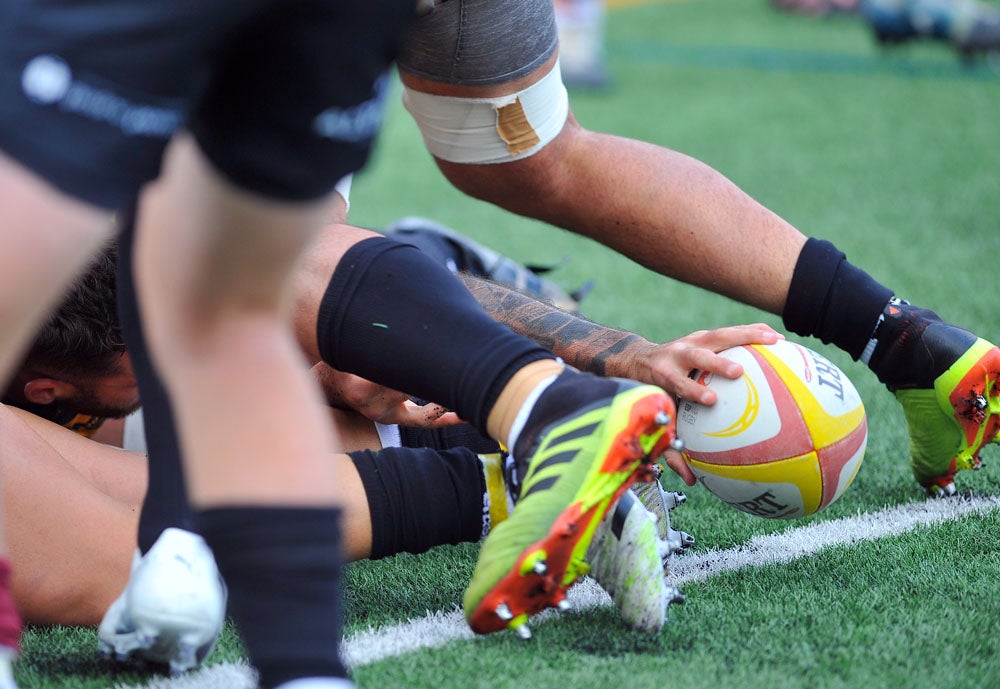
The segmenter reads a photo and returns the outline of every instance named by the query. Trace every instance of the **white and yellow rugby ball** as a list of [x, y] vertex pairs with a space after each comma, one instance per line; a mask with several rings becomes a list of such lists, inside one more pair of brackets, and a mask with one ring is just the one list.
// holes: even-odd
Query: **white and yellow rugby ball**
[[811, 349], [783, 340], [774, 345], [751, 345], [732, 348], [719, 354], [741, 364], [745, 373], [735, 380], [696, 371], [699, 380], [718, 393], [717, 402], [709, 407], [682, 400], [678, 410], [677, 435], [685, 442], [684, 457], [700, 482], [716, 496], [740, 510], [759, 517], [789, 519], [812, 515], [832, 503], [849, 487], [861, 464], [867, 443], [867, 422], [863, 404], [853, 384], [838, 367]]

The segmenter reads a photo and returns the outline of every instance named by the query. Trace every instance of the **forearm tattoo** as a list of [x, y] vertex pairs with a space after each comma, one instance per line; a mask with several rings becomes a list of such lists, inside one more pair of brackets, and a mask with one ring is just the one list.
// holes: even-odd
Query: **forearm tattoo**
[[609, 371], [609, 361], [614, 357], [643, 342], [643, 338], [632, 333], [606, 327], [560, 309], [552, 304], [502, 284], [461, 273], [461, 278], [475, 299], [494, 319], [506, 325], [516, 332], [537, 342], [551, 351], [573, 367], [600, 375], [619, 375], [623, 373], [613, 369]]

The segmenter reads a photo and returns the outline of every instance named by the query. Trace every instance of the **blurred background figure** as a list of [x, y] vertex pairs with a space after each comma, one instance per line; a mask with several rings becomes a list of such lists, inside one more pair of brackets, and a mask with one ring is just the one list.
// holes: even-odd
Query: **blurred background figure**
[[560, 60], [563, 81], [567, 86], [594, 89], [603, 89], [610, 85], [610, 80], [605, 65], [605, 34], [606, 0], [553, 0], [558, 31]]
[[859, 0], [771, 0], [771, 5], [780, 10], [813, 15], [824, 15], [837, 12], [855, 12]]
[[772, 5], [781, 10], [817, 15], [836, 13], [856, 13], [870, 26], [876, 39], [882, 44], [896, 44], [918, 39], [927, 39], [945, 42], [953, 46], [964, 60], [985, 53], [1000, 52], [1000, 7], [977, 0], [771, 0]]

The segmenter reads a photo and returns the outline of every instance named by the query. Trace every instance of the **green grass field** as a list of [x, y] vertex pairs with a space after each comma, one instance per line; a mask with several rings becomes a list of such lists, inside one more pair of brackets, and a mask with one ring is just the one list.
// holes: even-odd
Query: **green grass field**
[[[1000, 170], [1000, 76], [981, 65], [963, 66], [946, 46], [926, 43], [883, 52], [855, 18], [808, 19], [774, 12], [764, 0], [706, 0], [631, 5], [610, 13], [608, 50], [614, 88], [604, 93], [572, 92], [574, 112], [584, 125], [675, 148], [708, 162], [807, 234], [831, 239], [856, 263], [909, 299], [1000, 342]], [[354, 675], [359, 686], [373, 689], [503, 687], [606, 689], [610, 686], [750, 689], [892, 687], [939, 689], [1000, 686], [1000, 451], [994, 446], [984, 451], [985, 469], [957, 481], [965, 501], [984, 499], [987, 507], [929, 526], [903, 528], [856, 544], [836, 543], [786, 562], [769, 560], [684, 583], [688, 603], [671, 609], [669, 625], [655, 637], [631, 632], [619, 622], [615, 609], [600, 605], [532, 624], [535, 638], [526, 644], [509, 633], [473, 640], [461, 636], [443, 645], [356, 663]], [[583, 308], [588, 317], [663, 341], [699, 329], [763, 320], [780, 329], [779, 319], [651, 273], [587, 240], [510, 215], [460, 195], [438, 174], [406, 112], [394, 104], [371, 167], [357, 178], [352, 197], [352, 221], [376, 229], [403, 215], [422, 215], [450, 225], [523, 261], [540, 264], [571, 260], [552, 275], [568, 289], [595, 280]], [[770, 522], [736, 512], [696, 486], [673, 516], [676, 525], [699, 538], [693, 552], [677, 561], [720, 552], [750, 552], [753, 538], [807, 540], [827, 522], [844, 537], [887, 523], [887, 509], [918, 510], [925, 499], [908, 472], [906, 430], [899, 407], [867, 370], [833, 348], [808, 342], [846, 370], [865, 400], [870, 425], [869, 451], [851, 490], [827, 511], [796, 523]], [[468, 546], [353, 565], [348, 574], [346, 635], [387, 635], [401, 622], [456, 609], [477, 552]], [[16, 675], [22, 688], [153, 686], [174, 689], [239, 685], [210, 674], [175, 681], [116, 668], [96, 658], [95, 633], [88, 629], [29, 629]], [[211, 660], [217, 669], [240, 658], [239, 641], [229, 632]]]

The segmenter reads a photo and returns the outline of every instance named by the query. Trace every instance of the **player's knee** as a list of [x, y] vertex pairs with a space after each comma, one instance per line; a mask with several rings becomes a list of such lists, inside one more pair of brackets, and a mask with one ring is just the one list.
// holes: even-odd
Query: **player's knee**
[[488, 165], [522, 160], [538, 153], [559, 135], [567, 121], [569, 113], [568, 95], [557, 62], [550, 71], [531, 85], [506, 95], [489, 98], [466, 98], [430, 94], [406, 87], [402, 100], [420, 128], [426, 147], [438, 160], [461, 164]]

